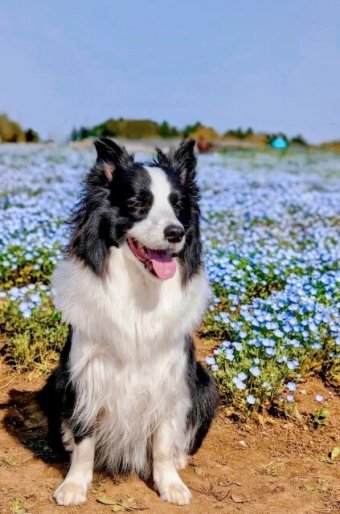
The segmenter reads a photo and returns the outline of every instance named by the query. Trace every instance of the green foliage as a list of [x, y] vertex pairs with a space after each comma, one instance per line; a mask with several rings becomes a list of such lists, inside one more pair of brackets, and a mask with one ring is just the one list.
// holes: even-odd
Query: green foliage
[[95, 126], [89, 128], [81, 127], [79, 129], [73, 128], [70, 137], [72, 141], [82, 140], [88, 137], [118, 137], [130, 139], [157, 138], [155, 137], [167, 138], [178, 137], [185, 138], [191, 135], [199, 128], [205, 128], [199, 121], [192, 125], [188, 125], [182, 130], [179, 129], [165, 121], [161, 123], [146, 119], [127, 119], [121, 118], [117, 119], [111, 118], [104, 122]]
[[314, 428], [319, 428], [325, 426], [327, 426], [329, 419], [330, 413], [329, 409], [325, 406], [324, 406], [319, 409], [315, 409], [311, 415], [311, 422]]
[[[56, 253], [58, 246], [51, 249], [38, 248], [29, 262], [25, 256], [26, 250], [19, 246], [9, 246], [6, 254], [0, 254], [0, 282], [3, 290], [7, 290], [14, 286], [21, 287], [33, 283], [41, 283], [48, 284], [54, 267]], [[4, 264], [9, 262], [15, 264], [14, 268]]]
[[266, 136], [266, 140], [267, 144], [271, 144], [275, 139], [280, 138], [281, 138], [288, 143], [289, 142], [289, 138], [283, 132], [279, 132], [277, 133], [268, 133]]
[[254, 132], [252, 128], [250, 127], [246, 130], [244, 130], [240, 128], [236, 129], [231, 129], [227, 131], [223, 134], [226, 137], [234, 137], [240, 139], [245, 139], [248, 137], [249, 137], [254, 134]]
[[35, 143], [39, 141], [39, 138], [38, 133], [31, 128], [30, 128], [25, 132], [26, 142], [31, 143], [29, 142], [33, 142]]
[[38, 369], [45, 371], [57, 363], [58, 356], [67, 336], [67, 326], [60, 321], [61, 317], [59, 312], [55, 310], [49, 297], [45, 296], [41, 305], [33, 310], [32, 314], [29, 318], [25, 318], [20, 311], [17, 302], [8, 300], [0, 301], [0, 333], [6, 334], [5, 348], [7, 357], [12, 364], [19, 369], [23, 369], [27, 370]]
[[158, 131], [158, 135], [163, 138], [177, 137], [181, 134], [179, 130], [175, 127], [170, 125], [167, 121], [163, 121], [159, 126]]
[[306, 140], [304, 139], [302, 135], [299, 134], [291, 138], [290, 143], [296, 145], [304, 146], [304, 147], [308, 146], [308, 144]]
[[111, 118], [104, 122], [91, 128], [82, 127], [78, 130], [73, 128], [70, 138], [72, 140], [81, 140], [88, 137], [120, 137], [128, 139], [138, 139], [154, 137], [161, 135], [160, 132], [164, 134], [162, 137], [170, 137], [177, 134], [175, 129], [164, 122], [160, 125], [154, 121], [139, 119], [115, 119]]
[[187, 137], [200, 128], [204, 127], [203, 126], [198, 120], [196, 123], [190, 125], [185, 126], [182, 132], [183, 137]]
[[[126, 119], [122, 118], [110, 118], [104, 122], [92, 127], [87, 127], [73, 128], [70, 135], [70, 141], [79, 141], [89, 137], [97, 138], [102, 137], [117, 137], [131, 139], [156, 138], [156, 137], [167, 138], [177, 137], [182, 138], [192, 137], [196, 138], [201, 136], [208, 138], [206, 139], [219, 137], [219, 133], [212, 128], [205, 125], [198, 121], [194, 123], [186, 125], [183, 129], [178, 128], [170, 124], [165, 120], [160, 123], [147, 119]], [[223, 137], [230, 137], [244, 140], [255, 135], [254, 131], [250, 126], [246, 129], [238, 128], [229, 130], [223, 133]], [[297, 135], [290, 140], [291, 143], [302, 146], [308, 146], [307, 142], [301, 135]], [[266, 140], [269, 145], [273, 139], [279, 136], [289, 142], [289, 139], [284, 133], [266, 134]]]

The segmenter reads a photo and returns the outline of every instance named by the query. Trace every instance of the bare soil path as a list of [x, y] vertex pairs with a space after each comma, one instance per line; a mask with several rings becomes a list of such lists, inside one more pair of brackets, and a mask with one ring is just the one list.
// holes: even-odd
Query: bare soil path
[[53, 500], [51, 495], [67, 471], [67, 463], [59, 460], [51, 451], [46, 442], [46, 425], [34, 402], [34, 392], [42, 385], [42, 379], [12, 372], [5, 364], [0, 365], [0, 512], [17, 514], [108, 513], [119, 510], [119, 505], [106, 505], [99, 503], [98, 499], [105, 497], [113, 503], [122, 501], [135, 512], [147, 512], [161, 514], [182, 512], [206, 514], [211, 513], [278, 514], [315, 514], [340, 512], [340, 461], [332, 462], [328, 456], [330, 451], [339, 444], [340, 399], [315, 379], [311, 379], [303, 385], [303, 392], [298, 395], [299, 408], [302, 414], [311, 412], [315, 406], [314, 396], [315, 392], [324, 394], [331, 414], [328, 426], [315, 430], [307, 423], [299, 425], [286, 420], [270, 418], [261, 423], [234, 423], [226, 418], [222, 409], [201, 449], [181, 475], [194, 494], [192, 502], [187, 508], [164, 504], [150, 486], [136, 477], [111, 477], [96, 471], [93, 485], [86, 504], [78, 507], [58, 507]]

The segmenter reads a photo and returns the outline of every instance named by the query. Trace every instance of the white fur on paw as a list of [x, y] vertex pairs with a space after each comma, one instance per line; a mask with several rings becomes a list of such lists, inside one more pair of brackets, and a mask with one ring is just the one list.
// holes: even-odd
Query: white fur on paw
[[170, 503], [181, 505], [188, 505], [192, 496], [189, 490], [186, 485], [182, 482], [174, 482], [169, 484], [163, 485], [159, 487], [160, 497], [164, 500]]
[[77, 483], [69, 481], [70, 482], [64, 481], [56, 490], [53, 496], [57, 503], [60, 505], [68, 506], [69, 505], [78, 505], [86, 502], [86, 492], [87, 488], [82, 484]]
[[175, 458], [175, 466], [177, 470], [182, 470], [187, 466], [187, 462], [188, 460], [186, 455], [181, 455]]

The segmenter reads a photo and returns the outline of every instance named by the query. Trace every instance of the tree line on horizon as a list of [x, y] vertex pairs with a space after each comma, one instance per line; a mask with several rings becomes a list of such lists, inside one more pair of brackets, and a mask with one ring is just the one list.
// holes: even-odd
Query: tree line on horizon
[[[220, 138], [231, 138], [241, 140], [246, 140], [253, 139], [259, 136], [251, 127], [244, 129], [240, 128], [234, 129], [230, 129], [221, 134], [211, 127], [206, 126], [202, 123], [198, 121], [192, 124], [187, 125], [181, 129], [165, 121], [160, 123], [147, 119], [127, 119], [121, 118], [110, 118], [104, 122], [92, 127], [86, 127], [74, 128], [69, 136], [69, 140], [74, 141], [80, 141], [87, 138], [114, 137], [119, 137], [127, 139], [164, 138], [186, 138], [190, 136], [196, 139], [202, 138], [208, 140], [214, 141]], [[23, 129], [18, 122], [12, 120], [5, 114], [0, 114], [0, 142], [38, 142], [40, 139], [38, 134], [33, 128]], [[269, 143], [277, 137], [282, 137], [287, 143], [305, 146], [309, 145], [301, 134], [289, 139], [283, 132], [278, 133], [264, 134], [265, 141]]]
[[29, 142], [39, 142], [39, 136], [37, 132], [31, 128], [29, 128], [26, 130], [21, 127], [20, 124], [12, 120], [5, 114], [0, 114], [0, 142], [10, 143]]
[[[114, 137], [119, 137], [127, 139], [159, 138], [174, 138], [176, 137], [185, 138], [190, 136], [195, 138], [202, 137], [209, 140], [214, 140], [222, 137], [242, 140], [246, 140], [256, 136], [254, 130], [250, 127], [244, 130], [240, 128], [228, 130], [220, 135], [215, 129], [206, 126], [198, 121], [195, 123], [186, 125], [182, 130], [166, 121], [160, 123], [147, 119], [138, 119], [110, 118], [104, 122], [92, 127], [87, 127], [73, 128], [70, 137], [70, 141], [80, 141], [87, 138]], [[266, 141], [269, 143], [276, 137], [281, 137], [289, 143], [305, 146], [309, 145], [301, 135], [290, 138], [281, 132], [273, 134], [265, 134]]]

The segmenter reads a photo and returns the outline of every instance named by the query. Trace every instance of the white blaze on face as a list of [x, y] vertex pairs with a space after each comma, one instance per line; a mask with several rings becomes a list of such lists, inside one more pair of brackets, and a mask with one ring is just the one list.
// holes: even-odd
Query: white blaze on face
[[[171, 193], [171, 187], [166, 175], [162, 169], [155, 167], [144, 167], [149, 173], [151, 180], [151, 191], [153, 195], [153, 202], [150, 210], [145, 219], [135, 224], [129, 232], [131, 236], [144, 245], [149, 248], [160, 250], [164, 250], [168, 249], [170, 245], [164, 236], [164, 230], [167, 226], [172, 225], [182, 226], [175, 214], [174, 210], [170, 202], [169, 197]], [[180, 243], [176, 243], [171, 245], [173, 253], [178, 252], [183, 248], [184, 242], [184, 238]]]

